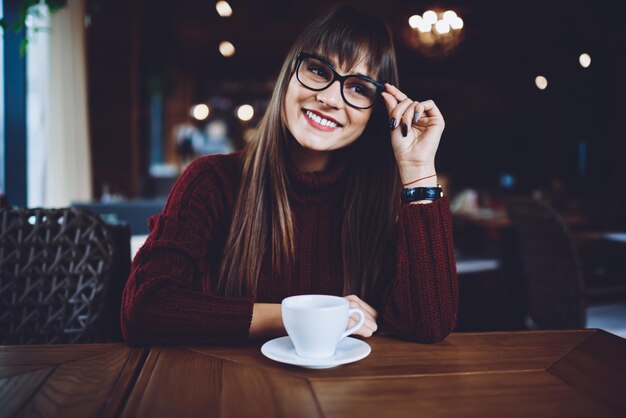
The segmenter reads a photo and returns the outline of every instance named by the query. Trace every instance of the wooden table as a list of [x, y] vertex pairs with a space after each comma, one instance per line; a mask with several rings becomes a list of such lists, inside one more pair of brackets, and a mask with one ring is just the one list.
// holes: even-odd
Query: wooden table
[[273, 362], [259, 352], [260, 343], [244, 347], [209, 346], [133, 348], [117, 344], [58, 346], [0, 346], [0, 416], [153, 417], [400, 417], [413, 416], [438, 417], [626, 417], [626, 340], [598, 330], [578, 330], [452, 334], [444, 342], [430, 345], [410, 343], [379, 336], [366, 340], [373, 347], [370, 356], [360, 362], [324, 370], [310, 370]]

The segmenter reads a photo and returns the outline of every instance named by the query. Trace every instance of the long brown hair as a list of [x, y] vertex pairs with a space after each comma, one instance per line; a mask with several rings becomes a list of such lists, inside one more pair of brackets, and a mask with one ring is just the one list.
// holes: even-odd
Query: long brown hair
[[[283, 109], [284, 98], [291, 78], [295, 70], [295, 60], [298, 52], [315, 52], [335, 58], [342, 68], [353, 68], [362, 58], [372, 77], [398, 85], [396, 57], [391, 35], [384, 23], [349, 6], [342, 6], [311, 23], [297, 39], [285, 59], [267, 109], [251, 142], [244, 153], [242, 179], [224, 252], [218, 287], [227, 296], [254, 296], [262, 262], [265, 256], [270, 252], [274, 276], [286, 274], [292, 264], [295, 250], [293, 220], [291, 214], [286, 165], [290, 135], [286, 127]], [[384, 103], [379, 98], [362, 136], [350, 147], [349, 173], [343, 202], [342, 245], [344, 293], [354, 293], [365, 299], [374, 296], [386, 251], [391, 241], [399, 206], [400, 180], [389, 137], [389, 123]]]

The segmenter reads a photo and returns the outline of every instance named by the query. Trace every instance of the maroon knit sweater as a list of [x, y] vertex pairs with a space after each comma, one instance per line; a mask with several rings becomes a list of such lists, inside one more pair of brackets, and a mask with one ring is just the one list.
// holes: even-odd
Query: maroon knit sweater
[[[287, 296], [299, 294], [323, 294], [342, 295], [343, 285], [340, 239], [341, 223], [341, 206], [340, 185], [346, 174], [346, 164], [334, 164], [326, 172], [304, 173], [291, 165], [289, 169], [290, 183], [295, 192], [291, 199], [296, 228], [296, 255], [292, 273], [285, 278], [274, 277], [267, 259], [262, 265], [258, 283], [256, 299], [230, 298], [215, 294], [220, 262], [230, 225], [241, 174], [241, 154], [200, 157], [188, 167], [172, 189], [162, 213], [149, 219], [150, 235], [136, 256], [124, 291], [121, 315], [121, 325], [124, 338], [131, 344], [198, 344], [214, 342], [245, 342], [248, 338], [254, 303], [279, 303]], [[458, 293], [452, 234], [452, 224], [448, 201], [445, 197], [430, 204], [418, 205], [402, 204], [399, 213], [394, 258], [385, 264], [393, 267], [385, 273], [385, 290], [381, 292], [380, 301], [370, 301], [379, 312], [379, 328], [398, 336], [420, 342], [436, 342], [446, 337], [454, 328], [457, 318]]]

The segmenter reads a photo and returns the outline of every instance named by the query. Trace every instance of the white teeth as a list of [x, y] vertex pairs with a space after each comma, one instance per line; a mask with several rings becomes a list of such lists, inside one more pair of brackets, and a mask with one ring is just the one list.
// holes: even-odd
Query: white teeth
[[328, 127], [333, 127], [333, 128], [338, 126], [337, 123], [328, 120], [320, 117], [312, 112], [307, 110], [306, 112], [306, 116], [313, 120], [317, 123]]

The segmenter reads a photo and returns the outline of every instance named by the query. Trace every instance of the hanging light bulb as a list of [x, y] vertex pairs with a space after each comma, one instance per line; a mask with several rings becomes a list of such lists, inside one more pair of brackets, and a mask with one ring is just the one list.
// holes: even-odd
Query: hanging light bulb
[[409, 27], [403, 30], [403, 36], [409, 45], [425, 55], [432, 57], [441, 57], [446, 55], [458, 46], [463, 38], [462, 30], [464, 26], [464, 22], [454, 10], [447, 10], [433, 9], [425, 11], [422, 15], [414, 15], [409, 18]]

